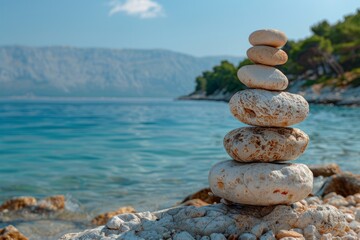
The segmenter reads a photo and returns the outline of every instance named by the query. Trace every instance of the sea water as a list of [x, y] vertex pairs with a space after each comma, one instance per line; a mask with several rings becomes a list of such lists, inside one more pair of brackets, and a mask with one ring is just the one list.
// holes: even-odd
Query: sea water
[[[112, 210], [125, 205], [133, 205], [138, 211], [153, 210], [173, 206], [187, 195], [207, 186], [208, 171], [213, 164], [229, 158], [224, 149], [222, 142], [224, 135], [232, 129], [245, 126], [231, 115], [228, 106], [225, 102], [191, 101], [178, 101], [170, 99], [92, 99], [94, 100], [22, 101], [0, 101], [0, 202], [15, 196], [29, 195], [39, 198], [56, 194], [63, 194], [79, 203], [83, 207], [95, 213]], [[323, 164], [335, 162], [344, 170], [360, 173], [360, 108], [311, 105], [310, 116], [303, 122], [295, 126], [301, 129], [310, 136], [311, 141], [305, 153], [296, 161], [308, 164]]]

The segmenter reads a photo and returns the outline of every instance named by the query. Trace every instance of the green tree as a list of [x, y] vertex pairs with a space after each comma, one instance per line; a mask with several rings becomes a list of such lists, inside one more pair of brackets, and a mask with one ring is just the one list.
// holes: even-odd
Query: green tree
[[200, 76], [196, 78], [196, 91], [206, 91], [206, 86], [207, 82], [205, 78], [201, 76]]

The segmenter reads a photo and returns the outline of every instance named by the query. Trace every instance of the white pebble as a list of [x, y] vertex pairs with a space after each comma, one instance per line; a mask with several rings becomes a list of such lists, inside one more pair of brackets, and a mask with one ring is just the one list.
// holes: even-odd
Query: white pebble
[[226, 240], [225, 236], [223, 234], [217, 233], [213, 233], [210, 235], [210, 239], [213, 240]]
[[175, 235], [173, 238], [173, 240], [195, 240], [188, 232], [184, 231], [176, 234]]
[[269, 230], [271, 231], [266, 232], [265, 234], [260, 237], [260, 240], [276, 240], [275, 236], [273, 232], [274, 231]]
[[257, 238], [254, 234], [250, 233], [244, 233], [241, 235], [240, 236], [238, 240], [256, 240]]
[[121, 225], [125, 222], [123, 220], [116, 216], [114, 216], [114, 217], [110, 219], [106, 225], [106, 227], [113, 230], [117, 230], [120, 229]]
[[356, 209], [355, 212], [355, 220], [359, 222], [360, 222], [360, 209]]
[[331, 233], [327, 233], [327, 234], [322, 235], [320, 239], [321, 240], [332, 240], [332, 234]]
[[304, 229], [304, 237], [308, 240], [318, 240], [320, 238], [320, 234], [319, 233], [314, 225], [309, 225], [305, 228]]
[[261, 223], [256, 225], [251, 229], [251, 233], [253, 233], [256, 237], [260, 237], [263, 233], [269, 230], [268, 227], [269, 226], [265, 223], [263, 222]]

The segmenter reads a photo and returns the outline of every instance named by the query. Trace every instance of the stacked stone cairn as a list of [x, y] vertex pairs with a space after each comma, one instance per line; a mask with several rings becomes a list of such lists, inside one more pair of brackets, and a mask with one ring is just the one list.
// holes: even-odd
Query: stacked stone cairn
[[253, 46], [247, 52], [248, 58], [256, 64], [241, 67], [238, 71], [238, 79], [249, 88], [234, 94], [229, 102], [231, 112], [239, 121], [252, 126], [235, 129], [229, 132], [224, 139], [224, 147], [233, 160], [223, 161], [213, 166], [209, 174], [210, 188], [215, 195], [234, 203], [263, 206], [282, 204], [290, 204], [303, 199], [311, 193], [313, 184], [313, 174], [305, 164], [289, 163], [285, 161], [297, 159], [305, 150], [309, 141], [309, 136], [299, 129], [288, 127], [303, 121], [309, 113], [309, 106], [306, 100], [300, 95], [284, 92], [288, 85], [288, 79], [283, 73], [273, 66], [285, 64], [288, 59], [287, 54], [280, 48], [287, 43], [287, 38], [283, 32], [276, 30], [257, 30], [250, 35], [249, 40]]

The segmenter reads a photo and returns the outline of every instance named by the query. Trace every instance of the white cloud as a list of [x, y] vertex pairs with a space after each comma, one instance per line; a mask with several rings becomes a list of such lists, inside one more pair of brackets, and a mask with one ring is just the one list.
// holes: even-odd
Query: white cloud
[[118, 13], [123, 12], [129, 15], [141, 17], [139, 18], [153, 18], [161, 16], [163, 16], [163, 10], [162, 6], [158, 3], [154, 1], [150, 0], [129, 0], [121, 1], [117, 0], [113, 0], [110, 2], [111, 8], [109, 14], [110, 16]]

